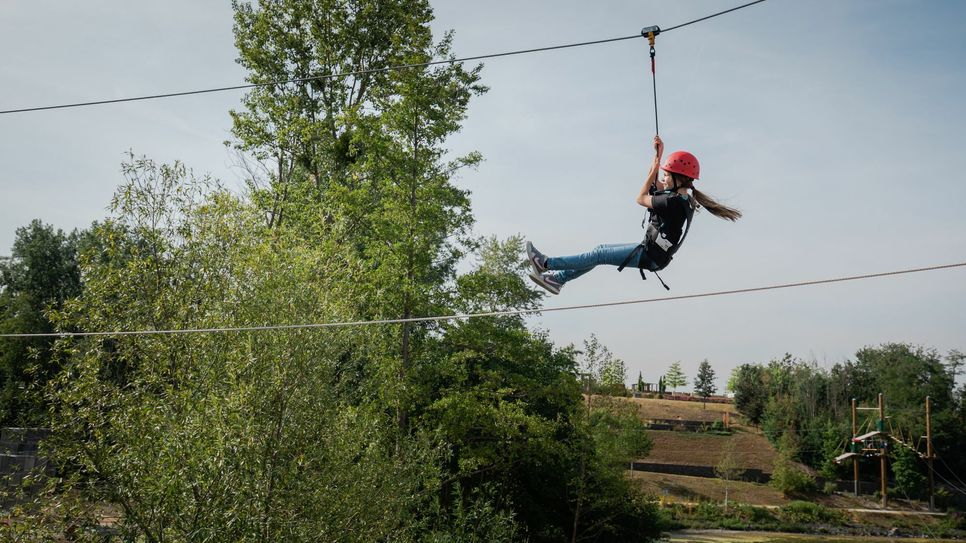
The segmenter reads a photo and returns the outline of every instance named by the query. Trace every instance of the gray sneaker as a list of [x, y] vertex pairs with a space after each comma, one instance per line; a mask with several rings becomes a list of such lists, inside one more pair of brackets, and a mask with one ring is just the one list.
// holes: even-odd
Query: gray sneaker
[[552, 274], [544, 273], [530, 272], [529, 277], [532, 281], [552, 294], [558, 295], [564, 284], [556, 280]]
[[526, 253], [530, 264], [536, 274], [542, 274], [547, 271], [546, 263], [548, 258], [543, 254], [534, 248], [531, 242], [527, 241], [526, 244]]

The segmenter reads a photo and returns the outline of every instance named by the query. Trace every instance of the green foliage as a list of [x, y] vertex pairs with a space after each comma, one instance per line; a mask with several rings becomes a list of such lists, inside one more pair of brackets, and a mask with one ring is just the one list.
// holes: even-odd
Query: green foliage
[[736, 408], [751, 424], [758, 425], [762, 423], [768, 398], [768, 391], [764, 381], [764, 372], [761, 366], [749, 364], [744, 364], [735, 368], [732, 380], [729, 380], [729, 386], [734, 393], [734, 400]]
[[784, 454], [780, 454], [775, 460], [771, 477], [769, 484], [786, 495], [794, 495], [812, 492], [815, 490], [815, 482], [813, 477], [811, 476]]
[[709, 362], [705, 359], [700, 363], [698, 371], [694, 381], [694, 390], [698, 396], [705, 400], [716, 392], [716, 386], [714, 382], [715, 376], [715, 372], [711, 367]]
[[792, 501], [786, 505], [780, 506], [778, 514], [779, 519], [785, 522], [805, 526], [818, 524], [841, 525], [845, 523], [846, 519], [843, 513], [816, 503], [804, 501]]
[[69, 540], [84, 543], [104, 542], [106, 530], [100, 525], [97, 505], [86, 501], [76, 492], [61, 492], [61, 488], [73, 486], [71, 479], [59, 484], [56, 479], [49, 479], [38, 473], [26, 475], [20, 484], [13, 484], [5, 478], [0, 485], [0, 497], [5, 505], [3, 512], [0, 516], [0, 540], [22, 543], [36, 543]]
[[[650, 444], [629, 404], [602, 402], [587, 412], [582, 405], [573, 354], [528, 331], [519, 316], [447, 324], [421, 333], [410, 371], [393, 381], [399, 367], [394, 334], [359, 328], [236, 333], [229, 335], [167, 335], [65, 339], [57, 345], [66, 369], [53, 384], [56, 463], [79, 476], [67, 491], [77, 491], [92, 501], [115, 504], [123, 513], [119, 529], [126, 538], [151, 540], [338, 539], [450, 540], [528, 538], [535, 541], [559, 540], [576, 530], [583, 537], [623, 539], [656, 535], [657, 517], [653, 504], [635, 493], [622, 473], [628, 460], [645, 455]], [[306, 246], [298, 233], [263, 226], [258, 209], [179, 166], [162, 166], [140, 158], [123, 167], [128, 179], [114, 201], [115, 217], [96, 228], [84, 258], [85, 293], [55, 314], [57, 326], [90, 330], [244, 327], [270, 314], [278, 324], [357, 319], [359, 292], [367, 292], [354, 260], [343, 261], [343, 274], [327, 273], [320, 266], [340, 250], [330, 245]], [[531, 291], [521, 287], [517, 240], [492, 242], [482, 246], [480, 267], [456, 281], [456, 295], [466, 307], [493, 300], [486, 276], [511, 287], [499, 299], [510, 308], [536, 303]], [[409, 418], [405, 427], [398, 423], [403, 403]]]
[[432, 543], [470, 543], [509, 542], [518, 541], [520, 537], [520, 527], [514, 522], [513, 515], [492, 505], [499, 501], [496, 488], [492, 485], [484, 485], [470, 491], [471, 495], [466, 499], [460, 486], [454, 489], [452, 499], [452, 513], [438, 509], [435, 517], [441, 520], [445, 519], [445, 523], [433, 527], [419, 537], [420, 541]]
[[715, 528], [742, 530], [775, 530], [780, 528], [774, 515], [769, 509], [745, 504], [734, 504], [727, 506], [710, 502], [702, 502], [693, 507], [678, 505], [674, 505], [666, 509], [670, 517], [670, 524], [680, 527], [686, 527], [698, 529]]
[[792, 495], [813, 492], [815, 488], [815, 479], [795, 462], [800, 450], [800, 442], [798, 436], [792, 430], [781, 434], [777, 444], [778, 454], [774, 461], [770, 485], [787, 495]]
[[[116, 504], [124, 513], [119, 529], [129, 537], [151, 540], [199, 538], [228, 541], [258, 537], [277, 540], [332, 539], [372, 540], [416, 529], [413, 511], [431, 505], [440, 475], [436, 467], [446, 452], [424, 436], [397, 436], [391, 419], [373, 405], [345, 405], [333, 391], [335, 363], [352, 344], [364, 344], [358, 331], [292, 331], [264, 334], [134, 336], [64, 340], [59, 345], [68, 366], [51, 391], [57, 403], [54, 449], [58, 463], [83, 475], [76, 486], [94, 501]], [[284, 239], [262, 238], [259, 214], [205, 180], [190, 178], [181, 166], [159, 166], [145, 159], [124, 166], [129, 182], [119, 192], [113, 207], [118, 215], [94, 231], [100, 252], [84, 255], [86, 287], [82, 297], [64, 308], [59, 325], [98, 330], [243, 326], [271, 313], [278, 322], [320, 322], [344, 314], [338, 284], [318, 280], [316, 266], [320, 255]]]
[[590, 338], [583, 341], [583, 349], [580, 353], [580, 363], [579, 368], [581, 373], [589, 377], [590, 393], [622, 396], [626, 396], [626, 364], [620, 359], [615, 357], [609, 349], [599, 341], [596, 335], [592, 334]]
[[672, 363], [664, 377], [664, 384], [671, 387], [673, 392], [677, 390], [675, 388], [686, 385], [686, 377], [682, 370], [680, 363], [676, 361]]
[[896, 490], [901, 494], [912, 497], [920, 497], [927, 478], [922, 472], [923, 460], [912, 450], [903, 446], [895, 446], [891, 452], [892, 460], [891, 465], [894, 476]]
[[[844, 450], [844, 444], [850, 433], [850, 403], [853, 396], [860, 404], [874, 405], [880, 390], [884, 395], [892, 427], [907, 435], [924, 435], [924, 404], [927, 394], [932, 402], [934, 446], [938, 453], [950, 459], [953, 470], [966, 469], [962, 455], [954, 453], [966, 446], [964, 397], [955, 393], [954, 377], [962, 364], [962, 354], [954, 351], [942, 358], [935, 350], [904, 344], [886, 344], [881, 346], [861, 349], [854, 359], [825, 370], [786, 355], [765, 365], [742, 365], [735, 372], [735, 403], [739, 411], [752, 423], [760, 422], [765, 435], [775, 444], [789, 431], [794, 431], [797, 441], [796, 458], [820, 471], [823, 476], [834, 478], [841, 475], [841, 467], [833, 464], [832, 459]], [[859, 426], [866, 423], [866, 416], [860, 411]]]
[[725, 496], [724, 505], [728, 507], [729, 492], [729, 488], [731, 481], [739, 480], [743, 475], [745, 470], [741, 468], [736, 457], [733, 441], [729, 441], [722, 457], [714, 469], [715, 475], [723, 482], [725, 489]]
[[[17, 229], [11, 259], [0, 263], [0, 333], [48, 333], [54, 330], [46, 311], [56, 311], [70, 298], [79, 294], [81, 287], [80, 273], [77, 261], [77, 250], [83, 235], [76, 231], [68, 235], [36, 219], [27, 226]], [[0, 343], [0, 424], [30, 426], [45, 424], [47, 407], [39, 393], [45, 384], [60, 369], [51, 352], [53, 338], [1, 338]]]
[[848, 441], [844, 436], [848, 436], [848, 431], [840, 425], [836, 425], [831, 421], [826, 421], [825, 428], [822, 438], [822, 457], [819, 472], [821, 476], [830, 480], [840, 479], [845, 473], [846, 466], [835, 462], [835, 458], [843, 452]]

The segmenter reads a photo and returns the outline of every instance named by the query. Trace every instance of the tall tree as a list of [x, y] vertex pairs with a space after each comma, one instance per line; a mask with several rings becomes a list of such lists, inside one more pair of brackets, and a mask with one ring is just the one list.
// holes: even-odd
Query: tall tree
[[614, 355], [608, 347], [600, 342], [596, 335], [592, 334], [589, 339], [584, 340], [581, 356], [581, 371], [588, 374], [591, 379], [594, 392], [613, 395], [625, 395], [626, 367], [625, 363]]
[[[424, 49], [431, 36], [432, 10], [426, 0], [409, 1], [263, 0], [252, 2], [234, 0], [235, 40], [239, 53], [238, 62], [249, 71], [247, 80], [258, 85], [243, 98], [244, 110], [232, 111], [234, 146], [254, 162], [249, 169], [256, 202], [264, 209], [269, 226], [276, 227], [291, 219], [297, 223], [316, 220], [320, 209], [330, 219], [322, 205], [334, 191], [362, 191], [377, 197], [378, 190], [350, 172], [350, 166], [369, 151], [357, 137], [360, 124], [382, 115], [374, 101], [378, 95], [392, 94], [393, 74], [383, 69], [404, 63], [408, 55]], [[350, 237], [353, 228], [365, 226], [363, 215], [342, 225]]]
[[[246, 111], [233, 113], [235, 146], [264, 165], [252, 171], [268, 172], [258, 184], [253, 176], [253, 199], [265, 208], [272, 229], [287, 223], [292, 231], [330, 247], [334, 258], [368, 270], [356, 278], [357, 318], [407, 318], [447, 312], [458, 262], [465, 253], [472, 219], [467, 191], [456, 188], [450, 179], [461, 168], [474, 166], [481, 160], [477, 152], [447, 160], [446, 139], [460, 129], [471, 96], [487, 90], [479, 82], [481, 67], [467, 69], [461, 64], [379, 71], [389, 66], [418, 64], [451, 56], [451, 34], [434, 43], [429, 23], [433, 13], [427, 1], [335, 1], [261, 0], [254, 4], [235, 2], [235, 33], [241, 61], [253, 83], [271, 83], [252, 90], [244, 100]], [[395, 347], [395, 356], [367, 366], [382, 374], [378, 382], [395, 384], [379, 392], [394, 405], [400, 431], [406, 432], [410, 398], [408, 376], [434, 323], [406, 324], [378, 331], [375, 340]], [[327, 75], [375, 69], [367, 74], [331, 77]], [[297, 83], [277, 84], [273, 82], [298, 78]]]
[[[17, 229], [11, 259], [0, 263], [0, 331], [7, 333], [48, 333], [55, 330], [46, 313], [60, 309], [66, 300], [79, 294], [81, 289], [81, 280], [77, 257], [77, 249], [82, 235], [76, 231], [66, 234], [39, 220], [34, 220], [29, 225]], [[59, 365], [52, 355], [51, 348], [54, 342], [52, 338], [2, 338], [0, 342], [0, 424], [35, 425], [44, 424], [47, 410], [40, 393], [44, 384], [57, 373]]]
[[768, 399], [768, 391], [764, 372], [761, 366], [752, 364], [743, 364], [736, 368], [733, 389], [736, 409], [752, 424], [758, 426], [761, 422]]
[[715, 378], [715, 373], [707, 359], [700, 363], [694, 383], [694, 391], [705, 401], [717, 391], [716, 386], [714, 382]]
[[670, 386], [672, 388], [672, 392], [675, 392], [677, 387], [684, 386], [687, 382], [685, 374], [682, 370], [680, 362], [677, 361], [671, 364], [665, 376], [664, 382], [666, 386]]

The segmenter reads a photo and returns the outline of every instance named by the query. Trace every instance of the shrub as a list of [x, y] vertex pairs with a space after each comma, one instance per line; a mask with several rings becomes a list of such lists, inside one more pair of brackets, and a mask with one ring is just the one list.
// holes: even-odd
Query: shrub
[[803, 501], [794, 501], [779, 508], [779, 517], [781, 521], [796, 524], [842, 524], [845, 520], [843, 515], [838, 511], [823, 506], [815, 503]]
[[736, 509], [736, 513], [741, 520], [748, 524], [756, 524], [769, 523], [775, 520], [774, 516], [769, 509], [745, 504], [740, 504]]
[[698, 504], [694, 511], [694, 516], [699, 519], [709, 521], [713, 521], [717, 522], [722, 520], [725, 518], [726, 514], [722, 507], [715, 503], [707, 502], [703, 502]]
[[815, 490], [815, 479], [783, 455], [777, 458], [775, 462], [770, 485], [787, 495], [791, 494], [811, 492]]

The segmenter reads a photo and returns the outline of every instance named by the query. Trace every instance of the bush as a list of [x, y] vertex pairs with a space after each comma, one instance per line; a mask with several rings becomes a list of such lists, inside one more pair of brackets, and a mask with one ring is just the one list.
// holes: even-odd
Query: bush
[[815, 483], [814, 478], [787, 458], [782, 455], [776, 459], [770, 485], [787, 495], [793, 494], [813, 492], [815, 489]]
[[663, 510], [670, 520], [664, 525], [673, 528], [693, 528], [698, 529], [713, 528], [743, 530], [773, 530], [779, 528], [775, 517], [771, 511], [766, 508], [753, 506], [745, 504], [736, 504], [725, 508], [718, 504], [710, 502], [703, 502], [691, 507], [686, 507], [678, 504], [668, 507]]
[[842, 524], [845, 520], [844, 516], [840, 512], [815, 503], [802, 501], [794, 501], [778, 509], [780, 521], [796, 524]]
[[774, 516], [769, 509], [745, 504], [740, 504], [736, 509], [736, 513], [741, 520], [748, 524], [756, 524], [769, 523], [775, 520]]
[[701, 520], [719, 522], [725, 518], [726, 514], [722, 507], [715, 503], [707, 502], [702, 502], [697, 505], [694, 510], [694, 516]]

